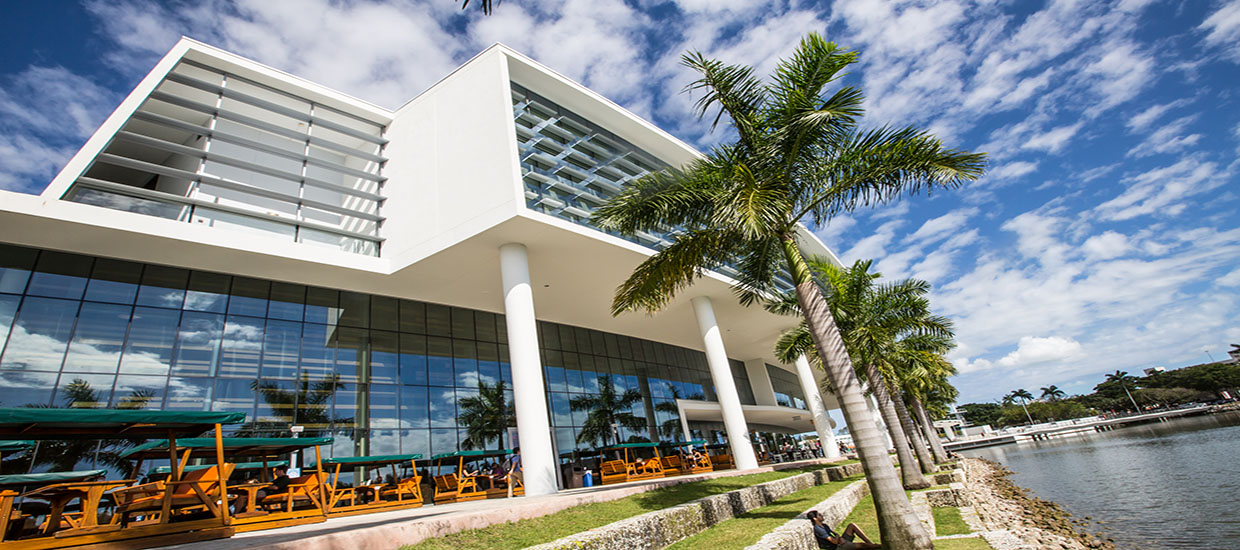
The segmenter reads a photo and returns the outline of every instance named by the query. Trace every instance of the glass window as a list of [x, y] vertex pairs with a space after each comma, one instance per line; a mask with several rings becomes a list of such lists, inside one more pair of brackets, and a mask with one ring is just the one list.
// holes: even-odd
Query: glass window
[[584, 388], [580, 366], [579, 355], [575, 353], [565, 352], [563, 358], [565, 380], [567, 391], [576, 393], [583, 392]]
[[159, 266], [147, 265], [143, 271], [142, 282], [138, 292], [137, 305], [144, 306], [170, 308], [182, 308], [185, 296], [185, 290], [190, 272], [181, 269]]
[[309, 322], [327, 324], [336, 324], [340, 314], [339, 309], [339, 292], [335, 290], [324, 289], [315, 287], [309, 287], [306, 292], [305, 321]]
[[82, 299], [92, 265], [92, 259], [88, 257], [52, 251], [43, 251], [40, 255], [26, 292], [31, 295], [73, 299]]
[[426, 304], [427, 328], [427, 333], [434, 336], [451, 336], [451, 320], [450, 307], [436, 304]]
[[[400, 454], [400, 439], [396, 430], [377, 430], [373, 429], [369, 431], [368, 449], [367, 451], [369, 455], [376, 456]], [[408, 475], [406, 471], [409, 466], [408, 461], [397, 465], [398, 473], [402, 478]], [[388, 475], [391, 470], [391, 466], [384, 468], [384, 476]], [[374, 417], [372, 417], [372, 426], [374, 422]], [[375, 403], [372, 400], [372, 409]]]
[[45, 407], [51, 404], [53, 390], [58, 376], [55, 372], [1, 371], [0, 379], [0, 407]]
[[219, 375], [253, 378], [258, 376], [264, 338], [264, 320], [256, 318], [229, 315], [226, 321], [222, 343], [221, 357]]
[[331, 326], [326, 325], [306, 323], [303, 328], [300, 359], [301, 376], [317, 381], [326, 379], [332, 375], [335, 358], [335, 350], [331, 341], [333, 331]]
[[172, 362], [174, 345], [176, 340], [178, 323], [181, 315], [180, 311], [157, 308], [137, 307], [134, 311], [124, 353], [121, 360], [120, 372], [126, 374], [146, 374], [159, 375], [168, 373]]
[[421, 429], [412, 429], [400, 431], [401, 443], [401, 453], [406, 454], [420, 453], [424, 458], [428, 459], [432, 456], [429, 430]]
[[403, 386], [400, 390], [400, 427], [405, 428], [424, 428], [429, 427], [428, 390], [426, 386]]
[[373, 383], [392, 384], [399, 383], [399, 363], [400, 359], [398, 334], [394, 332], [388, 332], [371, 330], [370, 338], [369, 381]]
[[291, 425], [294, 420], [294, 410], [297, 396], [294, 387], [295, 382], [283, 380], [264, 380], [256, 385], [257, 391], [257, 401], [256, 412], [253, 420], [263, 426], [272, 425], [277, 428], [284, 429], [285, 425]]
[[574, 329], [574, 340], [576, 343], [577, 351], [581, 353], [595, 353], [600, 352], [603, 350], [593, 351], [589, 330], [583, 328], [575, 327]]
[[25, 290], [29, 277], [37, 256], [37, 251], [26, 248], [0, 244], [0, 293], [22, 294]]
[[455, 307], [451, 308], [452, 336], [455, 338], [476, 339], [474, 317], [474, 311]]
[[295, 321], [302, 321], [305, 309], [306, 288], [301, 285], [277, 282], [271, 284], [269, 303], [267, 316], [271, 318]]
[[490, 342], [497, 342], [497, 334], [495, 326], [495, 315], [488, 312], [477, 311], [473, 313], [475, 318], [474, 322], [476, 337], [479, 341]]
[[368, 331], [362, 329], [348, 328], [337, 328], [337, 334], [335, 344], [337, 349], [336, 354], [335, 371], [341, 382], [353, 383], [357, 382], [364, 383], [369, 382], [364, 362], [367, 343]]
[[68, 373], [63, 373], [60, 378], [53, 406], [65, 408], [106, 408], [110, 400], [115, 379], [115, 375], [99, 375]]
[[450, 428], [446, 429], [431, 429], [431, 452], [435, 454], [452, 453], [458, 451], [457, 440], [457, 428]]
[[351, 292], [340, 292], [340, 314], [338, 324], [345, 326], [364, 328], [368, 328], [370, 319], [370, 295]]
[[220, 345], [224, 335], [224, 316], [216, 314], [187, 312], [182, 316], [172, 373], [179, 375], [214, 376], [220, 359]]
[[396, 384], [375, 384], [371, 383], [369, 387], [370, 404], [369, 409], [369, 427], [373, 429], [394, 429], [400, 427], [398, 406], [399, 402]]
[[400, 334], [400, 358], [399, 363], [401, 383], [423, 385], [428, 384], [427, 373], [427, 337], [421, 335], [407, 334]]
[[305, 426], [308, 431], [315, 430], [325, 430], [329, 428], [332, 414], [331, 408], [335, 393], [345, 385], [333, 381], [323, 380], [309, 382], [303, 374], [301, 379], [297, 382], [298, 386], [297, 402], [294, 423]]
[[368, 385], [364, 384], [339, 384], [334, 394], [334, 408], [332, 420], [333, 428], [366, 429], [368, 410], [366, 406]]
[[584, 403], [588, 403], [591, 399], [592, 396], [588, 394], [579, 394], [575, 395], [572, 395], [569, 400], [570, 408], [570, 413], [572, 420], [571, 424], [575, 426], [583, 426], [587, 421], [590, 411], [586, 409], [577, 410], [575, 411], [571, 410], [571, 405], [573, 402]]
[[123, 409], [136, 409], [159, 410], [163, 408], [163, 400], [167, 379], [162, 376], [130, 376], [122, 375], [117, 377], [112, 407]]
[[95, 261], [91, 279], [87, 286], [85, 299], [91, 301], [132, 304], [136, 297], [139, 283], [141, 278], [142, 266], [135, 263], [102, 258]]
[[564, 370], [562, 367], [554, 366], [546, 366], [546, 373], [549, 391], [562, 392], [567, 391], [567, 387], [564, 374]]
[[195, 271], [191, 273], [184, 309], [188, 310], [218, 313], [225, 313], [228, 298], [229, 280], [228, 275]]
[[169, 378], [167, 389], [167, 410], [192, 410], [197, 411], [208, 410], [212, 400], [212, 388], [214, 380], [210, 378], [186, 378], [173, 376]]
[[238, 277], [234, 277], [232, 281], [231, 294], [228, 305], [228, 315], [240, 315], [256, 317], [264, 317], [267, 313], [267, 306], [271, 283], [267, 281]]
[[20, 297], [15, 295], [0, 295], [0, 355], [1, 357], [9, 335], [16, 313], [20, 301]]
[[78, 308], [80, 302], [47, 298], [27, 297], [23, 302], [12, 327], [4, 354], [0, 361], [0, 369], [59, 371], [71, 333]]
[[426, 307], [424, 303], [405, 300], [401, 300], [399, 304], [399, 311], [400, 331], [404, 332], [420, 334], [426, 334], [427, 330], [426, 323]]
[[400, 327], [398, 320], [399, 301], [397, 299], [383, 296], [372, 296], [370, 305], [371, 309], [370, 328], [374, 329], [394, 331], [398, 330]]
[[495, 344], [484, 342], [477, 343], [478, 361], [478, 374], [479, 382], [494, 385], [501, 381], [499, 362], [498, 346]]
[[431, 387], [428, 394], [430, 426], [435, 427], [449, 427], [453, 428], [457, 427], [455, 400], [455, 390], [451, 388]]
[[571, 427], [560, 427], [555, 429], [556, 443], [560, 453], [570, 452], [578, 447], [575, 440], [574, 431]]
[[211, 401], [211, 410], [216, 411], [241, 412], [247, 414], [247, 420], [252, 420], [254, 414], [256, 381], [249, 379], [220, 378], [216, 380], [215, 391]]
[[435, 386], [452, 386], [454, 382], [454, 372], [452, 364], [452, 342], [449, 338], [429, 337], [427, 341], [428, 369], [428, 384]]
[[267, 320], [263, 338], [261, 372], [262, 379], [291, 379], [296, 377], [300, 352], [300, 347], [302, 327], [301, 323], [288, 321], [274, 320]]
[[63, 369], [69, 372], [106, 373], [116, 374], [130, 317], [132, 306], [86, 302], [81, 307], [73, 337]]
[[453, 365], [455, 373], [455, 385], [459, 387], [472, 388], [478, 388], [478, 375], [476, 342], [469, 340], [459, 340], [453, 339]]
[[550, 397], [550, 401], [552, 417], [552, 421], [555, 426], [572, 426], [573, 422], [568, 394], [557, 392], [553, 392]]

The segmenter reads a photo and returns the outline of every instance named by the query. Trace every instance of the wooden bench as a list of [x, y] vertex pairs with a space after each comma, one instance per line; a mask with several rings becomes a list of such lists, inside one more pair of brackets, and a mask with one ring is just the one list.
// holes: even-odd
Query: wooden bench
[[603, 485], [626, 482], [628, 479], [628, 466], [622, 459], [603, 462], [600, 469], [600, 473]]
[[433, 501], [437, 504], [451, 502], [459, 502], [484, 499], [488, 496], [485, 491], [479, 490], [475, 477], [462, 477], [455, 473], [435, 476], [435, 493]]
[[320, 510], [326, 508], [321, 498], [320, 486], [327, 484], [327, 473], [313, 473], [307, 475], [291, 479], [286, 491], [282, 493], [268, 495], [259, 501], [258, 505], [269, 510], [273, 507], [282, 512], [292, 512], [298, 505], [308, 504]]
[[[221, 517], [221, 512], [218, 507], [220, 477], [218, 473], [219, 468], [214, 467], [189, 472], [184, 475], [181, 481], [159, 481], [115, 490], [110, 493], [117, 505], [113, 522], [125, 526], [130, 524], [130, 515], [141, 513], [146, 517], [138, 524], [169, 523], [174, 515], [207, 509], [216, 517]], [[234, 464], [225, 462], [223, 479], [227, 479], [233, 472]]]
[[627, 463], [628, 471], [628, 481], [637, 480], [650, 479], [664, 477], [664, 471], [662, 467], [661, 460], [654, 458], [645, 460], [639, 465], [635, 462]]
[[714, 470], [730, 469], [735, 467], [735, 465], [730, 454], [720, 454], [707, 456], [712, 465]]
[[673, 476], [680, 475], [685, 472], [682, 471], [682, 466], [680, 458], [678, 455], [672, 455], [670, 456], [665, 456], [661, 459], [665, 477], [666, 476]]
[[715, 469], [709, 456], [705, 454], [698, 454], [699, 458], [695, 460], [691, 458], [691, 463], [686, 467], [682, 465], [682, 469], [687, 473], [693, 473], [693, 474], [710, 472]]
[[422, 501], [422, 495], [420, 485], [422, 480], [421, 476], [415, 474], [414, 476], [402, 479], [396, 482], [396, 486], [386, 486], [379, 491], [379, 500], [387, 499], [394, 502], [416, 501], [419, 507]]

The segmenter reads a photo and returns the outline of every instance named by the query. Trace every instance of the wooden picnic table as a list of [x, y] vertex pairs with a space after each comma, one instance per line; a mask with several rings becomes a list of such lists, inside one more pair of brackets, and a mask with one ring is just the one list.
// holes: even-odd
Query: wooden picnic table
[[[110, 481], [83, 481], [52, 484], [24, 493], [21, 497], [47, 501], [50, 506], [50, 511], [44, 522], [42, 533], [47, 536], [55, 533], [57, 537], [117, 530], [122, 527], [118, 525], [98, 525], [99, 504], [106, 491], [131, 484], [136, 480], [112, 480]], [[64, 514], [65, 507], [74, 500], [81, 500], [81, 518], [75, 522]], [[62, 519], [70, 524], [69, 528], [61, 529]]]
[[263, 516], [268, 514], [268, 512], [259, 508], [257, 504], [257, 492], [273, 485], [270, 483], [243, 483], [229, 487], [230, 490], [237, 490], [245, 493], [246, 503], [245, 512], [235, 514], [234, 517], [239, 518], [245, 518]]

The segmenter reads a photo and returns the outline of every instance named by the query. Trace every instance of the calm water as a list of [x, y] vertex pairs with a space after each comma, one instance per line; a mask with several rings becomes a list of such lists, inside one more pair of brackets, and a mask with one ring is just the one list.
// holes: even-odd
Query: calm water
[[1086, 516], [1103, 523], [1099, 528], [1121, 548], [1150, 549], [1240, 549], [1240, 412], [1185, 418], [1119, 429], [1108, 432], [964, 451], [962, 455], [996, 460], [1015, 472], [1011, 479], [1039, 497], [1057, 502], [1080, 519]]

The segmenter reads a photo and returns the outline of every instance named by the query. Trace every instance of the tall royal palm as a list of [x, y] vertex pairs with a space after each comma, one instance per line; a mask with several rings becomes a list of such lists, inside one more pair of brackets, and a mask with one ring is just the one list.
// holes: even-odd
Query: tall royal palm
[[1013, 400], [1019, 400], [1023, 410], [1031, 426], [1034, 423], [1029, 413], [1026, 405], [1027, 401], [1032, 400], [1034, 396], [1029, 392], [1023, 388], [1021, 389], [1015, 390], [1008, 396]]
[[714, 115], [714, 122], [727, 121], [735, 132], [735, 141], [717, 147], [698, 161], [635, 182], [597, 211], [593, 219], [602, 228], [628, 234], [668, 226], [682, 228], [673, 243], [642, 263], [617, 290], [612, 313], [659, 310], [707, 270], [731, 264], [737, 271], [737, 290], [742, 303], [751, 304], [777, 292], [776, 277], [786, 272], [796, 286], [799, 302], [832, 385], [836, 390], [875, 499], [882, 540], [896, 548], [933, 548], [930, 537], [915, 515], [887, 457], [885, 443], [865, 405], [863, 391], [828, 308], [807, 267], [799, 241], [803, 221], [821, 225], [835, 215], [863, 206], [885, 203], [904, 194], [960, 185], [982, 175], [985, 156], [947, 148], [932, 134], [913, 128], [860, 130], [863, 95], [859, 89], [835, 83], [858, 57], [813, 33], [802, 40], [790, 58], [780, 61], [768, 84], [755, 76], [752, 67], [726, 64], [695, 52], [684, 55], [682, 63], [701, 75], [686, 90], [701, 93], [696, 106], [699, 116]]
[[1118, 383], [1133, 405], [1136, 412], [1140, 412], [1140, 408], [1131, 394], [1128, 389], [1128, 385], [1135, 383], [1137, 379], [1126, 372], [1118, 370], [1114, 373], [1106, 375], [1106, 381]]
[[1041, 388], [1042, 393], [1040, 398], [1049, 401], [1056, 401], [1063, 398], [1066, 394], [1063, 390], [1059, 389], [1056, 385], [1049, 385], [1051, 386]]

